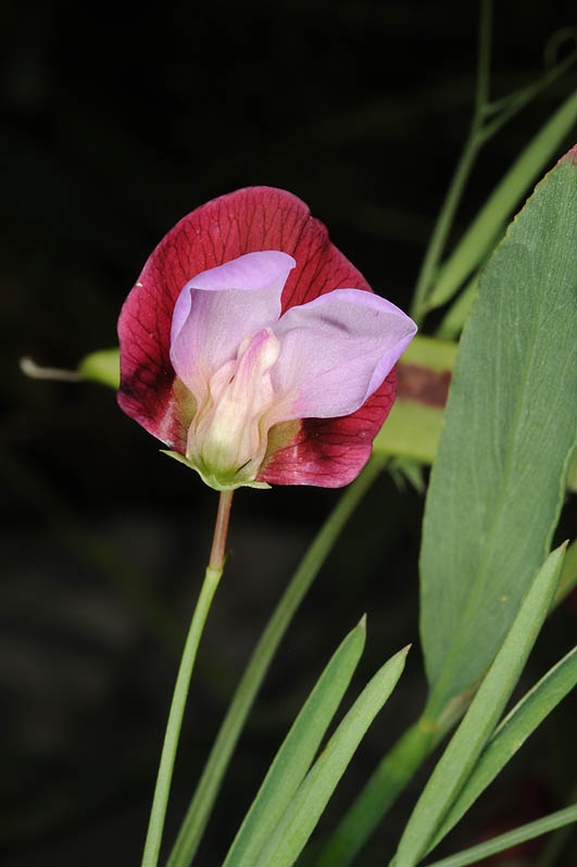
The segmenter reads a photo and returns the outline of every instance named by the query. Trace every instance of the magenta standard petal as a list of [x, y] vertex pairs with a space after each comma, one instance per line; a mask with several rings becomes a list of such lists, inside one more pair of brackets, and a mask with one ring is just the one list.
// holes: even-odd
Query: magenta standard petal
[[399, 308], [374, 294], [353, 289], [340, 289], [304, 305], [290, 309], [283, 315], [274, 330], [281, 343], [280, 355], [271, 373], [276, 392], [295, 396], [293, 418], [325, 418], [345, 416], [355, 412], [382, 383], [416, 332], [416, 325]]
[[276, 251], [263, 251], [245, 255], [212, 269], [200, 273], [187, 282], [177, 300], [172, 321], [170, 358], [176, 373], [197, 399], [212, 374], [226, 362], [235, 358], [242, 339], [278, 322], [281, 308], [281, 294], [287, 278], [296, 263], [290, 255]]

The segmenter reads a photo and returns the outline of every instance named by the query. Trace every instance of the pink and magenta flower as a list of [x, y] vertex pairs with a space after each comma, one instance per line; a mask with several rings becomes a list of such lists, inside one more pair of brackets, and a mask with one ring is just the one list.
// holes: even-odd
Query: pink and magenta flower
[[243, 189], [207, 203], [182, 219], [155, 248], [124, 305], [119, 320], [121, 369], [120, 408], [170, 448], [168, 453], [195, 469], [206, 483], [220, 491], [245, 485], [298, 484], [338, 487], [353, 481], [368, 459], [374, 438], [387, 417], [395, 397], [395, 363], [416, 332], [416, 326], [398, 307], [374, 294], [361, 274], [330, 241], [325, 227], [311, 216], [306, 204], [288, 192], [265, 187]]

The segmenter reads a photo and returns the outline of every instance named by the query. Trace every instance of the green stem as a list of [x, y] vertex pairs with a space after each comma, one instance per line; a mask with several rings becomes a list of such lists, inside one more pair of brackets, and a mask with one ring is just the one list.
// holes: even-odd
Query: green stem
[[224, 569], [224, 553], [232, 496], [232, 491], [221, 492], [210, 559], [185, 643], [171, 704], [164, 740], [142, 860], [142, 867], [157, 867], [169, 794], [183, 716], [189, 689], [190, 681], [200, 640], [210, 607]]
[[475, 116], [477, 120], [477, 125], [480, 125], [489, 102], [490, 69], [491, 51], [492, 16], [492, 0], [481, 0], [480, 6], [478, 57], [475, 100]]
[[426, 298], [431, 286], [448, 238], [463, 191], [479, 149], [477, 131], [472, 126], [466, 143], [458, 163], [446, 195], [429, 244], [417, 282], [410, 315], [419, 325], [426, 314]]
[[197, 850], [230, 760], [248, 715], [278, 646], [288, 627], [294, 614], [351, 515], [376, 477], [381, 472], [387, 460], [387, 456], [375, 455], [359, 477], [344, 493], [310, 547], [277, 606], [254, 651], [235, 693], [212, 749], [168, 861], [167, 867], [189, 867]]
[[482, 143], [491, 138], [542, 91], [555, 81], [571, 68], [577, 60], [577, 52], [573, 52], [549, 70], [534, 84], [506, 97], [501, 106], [493, 102], [491, 107], [494, 112], [494, 118], [485, 124], [482, 133]]
[[487, 103], [489, 80], [491, 21], [492, 0], [481, 0], [477, 75], [476, 82], [475, 109], [467, 140], [448, 189], [433, 231], [417, 281], [411, 312], [412, 317], [419, 325], [426, 312], [426, 299], [448, 239], [460, 201], [474, 162], [483, 141], [481, 133], [483, 125], [483, 117]]

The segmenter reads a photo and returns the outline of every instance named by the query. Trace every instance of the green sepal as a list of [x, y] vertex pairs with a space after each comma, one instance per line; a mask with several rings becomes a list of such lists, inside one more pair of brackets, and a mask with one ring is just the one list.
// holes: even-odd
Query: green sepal
[[241, 487], [247, 487], [259, 489], [270, 489], [271, 487], [268, 483], [255, 481], [249, 482], [244, 481], [235, 483], [233, 480], [235, 473], [231, 473], [231, 483], [224, 483], [218, 480], [211, 474], [204, 471], [183, 455], [177, 452], [170, 450], [159, 450], [164, 454], [183, 464], [198, 473], [205, 484], [215, 490], [219, 491], [235, 490]]

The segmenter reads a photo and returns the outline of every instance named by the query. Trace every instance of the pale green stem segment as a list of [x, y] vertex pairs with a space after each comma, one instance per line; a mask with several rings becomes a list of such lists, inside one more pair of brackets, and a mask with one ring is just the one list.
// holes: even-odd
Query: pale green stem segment
[[310, 547], [273, 613], [256, 647], [239, 684], [214, 744], [193, 798], [168, 861], [166, 867], [189, 867], [197, 850], [230, 760], [248, 715], [279, 644], [294, 614], [348, 520], [372, 483], [387, 463], [388, 456], [374, 454], [360, 476], [345, 491]]
[[157, 867], [169, 794], [181, 727], [192, 673], [200, 640], [211, 604], [224, 569], [225, 547], [233, 491], [223, 491], [220, 496], [210, 561], [193, 615], [183, 652], [175, 686], [166, 729], [142, 860], [142, 867]]

